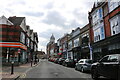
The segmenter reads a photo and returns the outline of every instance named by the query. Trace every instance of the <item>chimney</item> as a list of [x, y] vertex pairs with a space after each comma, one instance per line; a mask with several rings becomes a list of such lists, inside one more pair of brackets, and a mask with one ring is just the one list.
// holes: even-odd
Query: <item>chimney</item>
[[15, 17], [17, 16], [12, 16]]
[[74, 32], [74, 30], [71, 31]]

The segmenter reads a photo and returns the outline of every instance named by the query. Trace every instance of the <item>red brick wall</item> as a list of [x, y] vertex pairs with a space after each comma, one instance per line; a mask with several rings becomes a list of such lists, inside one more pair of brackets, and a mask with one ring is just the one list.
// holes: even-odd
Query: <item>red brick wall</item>
[[110, 18], [117, 14], [118, 13], [120, 13], [120, 5], [119, 7], [110, 13]]
[[105, 17], [104, 20], [104, 25], [105, 33], [105, 37], [110, 37], [111, 35], [111, 31], [109, 19], [109, 15]]
[[105, 34], [106, 37], [110, 37], [111, 35], [111, 29], [109, 19], [116, 15], [116, 14], [120, 13], [120, 7], [116, 9], [110, 13], [104, 18], [104, 22]]
[[94, 41], [94, 35], [92, 27], [90, 27], [89, 30], [90, 39], [90, 43], [93, 43]]
[[0, 35], [0, 41], [8, 41], [6, 42], [13, 41], [18, 42], [20, 37], [20, 27], [18, 26], [14, 26], [4, 25], [0, 25], [0, 29], [1, 29], [0, 33], [1, 37]]

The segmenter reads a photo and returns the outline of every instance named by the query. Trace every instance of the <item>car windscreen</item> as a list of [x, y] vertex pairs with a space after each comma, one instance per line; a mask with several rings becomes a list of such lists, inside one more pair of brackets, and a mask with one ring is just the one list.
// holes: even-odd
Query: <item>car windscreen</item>
[[84, 62], [92, 64], [94, 62], [91, 60], [87, 60]]

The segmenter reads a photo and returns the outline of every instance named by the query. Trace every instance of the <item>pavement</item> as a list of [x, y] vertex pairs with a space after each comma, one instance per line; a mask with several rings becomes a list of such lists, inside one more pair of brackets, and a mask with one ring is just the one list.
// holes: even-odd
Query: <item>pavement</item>
[[2, 72], [0, 72], [0, 75], [2, 75], [2, 80], [14, 80], [22, 76], [24, 76], [25, 73], [29, 70], [35, 67], [37, 64], [34, 65], [33, 63], [31, 68], [31, 63], [25, 63], [27, 64], [23, 64], [19, 66], [14, 66], [14, 74], [11, 74], [11, 67], [3, 66], [2, 68]]

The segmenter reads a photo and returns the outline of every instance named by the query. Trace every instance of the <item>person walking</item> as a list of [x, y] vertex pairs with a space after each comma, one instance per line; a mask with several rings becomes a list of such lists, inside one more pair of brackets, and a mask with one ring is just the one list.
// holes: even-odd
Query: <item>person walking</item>
[[35, 58], [34, 63], [34, 65], [37, 64], [37, 58], [38, 60], [37, 56], [36, 54], [34, 60]]

